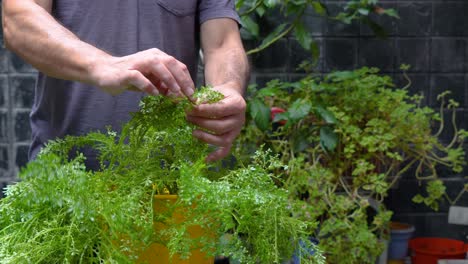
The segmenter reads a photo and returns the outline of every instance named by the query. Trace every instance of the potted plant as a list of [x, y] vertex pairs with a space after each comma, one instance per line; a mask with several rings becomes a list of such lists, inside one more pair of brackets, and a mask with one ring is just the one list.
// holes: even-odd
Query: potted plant
[[[318, 227], [309, 229], [309, 234], [319, 241], [329, 263], [373, 263], [384, 247], [383, 238], [387, 236], [392, 213], [382, 205], [389, 189], [396, 184], [403, 174], [412, 172], [416, 178], [428, 182], [428, 196], [415, 195], [415, 200], [436, 208], [444, 192], [443, 182], [437, 179], [436, 166], [446, 166], [460, 172], [465, 164], [462, 144], [468, 132], [456, 130], [452, 143], [444, 146], [438, 138], [439, 132], [433, 133], [435, 124], [444, 124], [442, 116], [431, 109], [420, 105], [421, 95], [410, 96], [405, 88], [398, 90], [390, 77], [379, 75], [376, 68], [363, 68], [353, 71], [333, 72], [322, 77], [310, 75], [299, 81], [291, 83], [272, 80], [264, 89], [251, 89], [249, 102], [250, 122], [243, 131], [237, 150], [241, 158], [262, 144], [272, 149], [288, 167], [280, 183], [282, 187], [288, 189], [292, 200], [302, 200], [306, 202], [301, 210], [295, 212], [296, 218], [319, 222]], [[456, 103], [450, 100], [448, 106], [442, 96], [442, 110], [453, 109]], [[378, 210], [373, 210], [369, 205], [377, 201]], [[284, 109], [283, 114], [273, 106]], [[272, 120], [271, 109], [276, 109]]]
[[[21, 181], [6, 188], [6, 197], [0, 201], [0, 258], [3, 263], [132, 263], [136, 262], [161, 263], [166, 260], [147, 258], [145, 251], [156, 244], [164, 245], [171, 259], [190, 259], [193, 250], [199, 250], [209, 257], [220, 255], [229, 256], [245, 263], [278, 263], [290, 257], [295, 249], [294, 245], [307, 236], [306, 230], [315, 223], [294, 218], [290, 214], [302, 203], [289, 201], [287, 190], [278, 187], [274, 182], [280, 179], [272, 172], [283, 168], [276, 157], [268, 152], [259, 150], [245, 166], [231, 167], [205, 164], [204, 160], [209, 150], [208, 146], [192, 137], [193, 127], [185, 122], [185, 112], [192, 103], [187, 100], [176, 102], [163, 97], [147, 97], [142, 100], [141, 108], [123, 128], [121, 134], [110, 130], [106, 133], [96, 132], [81, 136], [58, 139], [49, 143], [35, 160], [29, 163], [20, 174]], [[96, 171], [85, 170], [83, 149], [96, 151], [102, 167]], [[166, 210], [160, 210], [154, 197], [158, 194], [177, 194], [177, 200], [173, 203], [165, 203]], [[202, 89], [198, 94], [200, 101], [209, 103], [219, 100], [221, 95], [209, 89]], [[304, 263], [323, 262], [319, 253], [313, 258], [309, 256], [303, 258]], [[185, 216], [183, 221], [171, 220], [172, 213], [179, 211]], [[202, 231], [198, 236], [192, 237], [189, 230], [197, 225]]]

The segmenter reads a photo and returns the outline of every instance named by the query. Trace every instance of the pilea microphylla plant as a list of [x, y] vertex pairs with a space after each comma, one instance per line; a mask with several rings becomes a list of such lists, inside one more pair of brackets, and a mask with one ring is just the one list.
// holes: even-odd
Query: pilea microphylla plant
[[[289, 191], [291, 201], [300, 199], [306, 202], [295, 215], [298, 219], [319, 222], [318, 226], [310, 226], [309, 235], [317, 240], [327, 259], [327, 263], [374, 263], [378, 255], [382, 252], [392, 212], [386, 209], [383, 202], [390, 188], [397, 183], [402, 176], [408, 177], [412, 175], [427, 186], [425, 194], [414, 194], [414, 201], [425, 204], [436, 210], [445, 193], [444, 183], [438, 178], [438, 169], [444, 166], [459, 174], [466, 163], [463, 145], [468, 133], [443, 120], [443, 114], [453, 112], [452, 120], [455, 120], [456, 101], [446, 99], [447, 93], [440, 95], [441, 105], [440, 114], [420, 104], [421, 96], [408, 94], [407, 87], [397, 88], [390, 77], [379, 75], [376, 68], [363, 68], [352, 71], [333, 72], [322, 77], [308, 76], [296, 82], [271, 81], [263, 89], [251, 89], [248, 101], [249, 120], [238, 142], [237, 152], [248, 156], [260, 146], [270, 148], [288, 168], [283, 179], [278, 181], [281, 186]], [[453, 140], [444, 145], [439, 136], [446, 126], [453, 126]]]
[[[41, 152], [36, 159], [28, 164], [19, 175], [21, 181], [5, 188], [6, 197], [0, 201], [0, 258], [2, 263], [132, 263], [138, 262], [139, 254], [152, 243], [165, 244], [171, 254], [189, 258], [191, 249], [199, 246], [208, 256], [225, 255], [244, 263], [278, 263], [291, 258], [294, 252], [302, 256], [302, 263], [324, 263], [319, 249], [309, 242], [306, 231], [314, 228], [315, 223], [293, 217], [295, 211], [304, 206], [302, 200], [290, 201], [288, 192], [276, 185], [284, 178], [272, 172], [288, 170], [268, 151], [257, 151], [245, 166], [233, 167], [206, 164], [204, 160], [210, 149], [207, 145], [192, 137], [193, 126], [186, 122], [185, 113], [193, 104], [186, 99], [176, 103], [164, 97], [147, 97], [142, 100], [141, 108], [123, 128], [121, 134], [110, 130], [106, 133], [96, 132], [81, 136], [58, 139], [49, 143]], [[153, 197], [159, 193], [170, 193], [179, 195], [174, 208], [184, 208], [185, 220], [181, 223], [170, 222], [162, 212], [154, 211]], [[85, 158], [79, 151], [83, 148], [89, 148], [98, 152], [101, 168], [95, 172], [87, 170], [84, 164]], [[214, 103], [221, 99], [222, 95], [206, 87], [195, 95], [204, 103]], [[195, 224], [209, 231], [206, 236], [192, 239], [186, 229]], [[168, 228], [159, 232], [153, 229], [154, 222], [163, 222]], [[315, 255], [299, 253], [309, 247], [315, 248]], [[308, 247], [298, 247], [305, 242]]]

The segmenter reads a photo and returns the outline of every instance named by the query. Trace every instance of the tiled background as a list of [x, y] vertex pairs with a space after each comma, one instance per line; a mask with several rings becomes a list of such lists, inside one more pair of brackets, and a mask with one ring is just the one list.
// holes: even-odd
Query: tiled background
[[[384, 40], [375, 38], [367, 26], [356, 23], [349, 25], [330, 22], [309, 12], [307, 17], [308, 25], [321, 49], [321, 53], [317, 68], [321, 73], [339, 69], [352, 69], [362, 66], [376, 66], [382, 69], [382, 73], [390, 75], [399, 83], [404, 83], [399, 67], [401, 63], [411, 64], [410, 76], [413, 82], [412, 92], [425, 94], [425, 104], [433, 107], [437, 106], [436, 96], [440, 91], [448, 89], [452, 91], [452, 95], [460, 104], [457, 123], [462, 128], [468, 129], [468, 15], [468, 0], [381, 0], [382, 6], [396, 8], [402, 19], [378, 18], [389, 34], [389, 38]], [[34, 94], [35, 70], [11, 53], [0, 47], [0, 187], [14, 180], [19, 168], [26, 163], [30, 132], [28, 117]], [[448, 204], [444, 204], [437, 213], [426, 207], [413, 204], [411, 198], [420, 185], [408, 175], [391, 193], [386, 202], [389, 207], [395, 211], [395, 220], [405, 221], [416, 225], [417, 235], [431, 235], [466, 239], [468, 232], [468, 226], [448, 225], [447, 220]], [[285, 38], [260, 54], [252, 56], [253, 73], [251, 81], [261, 85], [274, 78], [285, 80], [296, 80], [304, 74], [296, 70], [297, 64], [310, 56], [291, 38]], [[453, 197], [468, 183], [468, 168], [461, 174], [454, 174], [450, 172], [440, 172], [449, 187], [448, 193]], [[332, 13], [347, 1], [325, 1]], [[468, 206], [468, 193], [463, 196], [458, 205]], [[275, 24], [275, 19], [269, 19], [261, 27], [268, 27]], [[447, 140], [449, 133], [448, 129], [443, 138]], [[0, 43], [3, 48], [3, 36], [0, 36]]]

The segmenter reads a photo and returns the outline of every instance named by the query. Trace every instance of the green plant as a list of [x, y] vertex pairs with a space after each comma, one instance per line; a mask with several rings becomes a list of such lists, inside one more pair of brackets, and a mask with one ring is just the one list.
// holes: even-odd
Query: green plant
[[[2, 263], [132, 263], [136, 261], [140, 253], [152, 243], [163, 243], [169, 248], [171, 255], [176, 253], [188, 258], [192, 249], [203, 245], [203, 249], [209, 256], [220, 254], [233, 257], [245, 263], [278, 263], [291, 256], [299, 242], [307, 238], [306, 230], [312, 228], [314, 222], [297, 219], [290, 215], [303, 203], [289, 200], [287, 191], [278, 187], [274, 182], [282, 178], [271, 172], [283, 168], [276, 157], [267, 152], [258, 151], [248, 165], [231, 168], [205, 164], [204, 159], [209, 150], [208, 146], [192, 137], [193, 126], [186, 123], [185, 112], [193, 104], [186, 99], [176, 103], [164, 97], [145, 97], [142, 102], [141, 108], [123, 128], [121, 134], [110, 130], [106, 133], [96, 132], [77, 137], [68, 137], [50, 142], [41, 152], [35, 161], [30, 162], [20, 174], [21, 181], [6, 188], [6, 197], [0, 201], [0, 258]], [[186, 221], [178, 223], [167, 221], [167, 213], [153, 211], [153, 195], [168, 192], [179, 194], [179, 199], [171, 210], [182, 207], [187, 217]], [[87, 171], [84, 165], [85, 157], [79, 152], [84, 148], [98, 151], [101, 168], [97, 171]], [[203, 89], [196, 95], [200, 102], [215, 102], [221, 98], [219, 94], [209, 89]], [[198, 239], [191, 239], [186, 229], [193, 225], [198, 225], [205, 229], [213, 231]], [[324, 262], [318, 250], [314, 257], [308, 256], [303, 257], [304, 263]], [[168, 225], [164, 231], [156, 234], [152, 226], [157, 221]], [[221, 244], [220, 239], [229, 235]]]
[[[397, 12], [393, 9], [384, 9], [378, 5], [379, 0], [350, 0], [344, 6], [342, 11], [335, 16], [329, 16], [326, 5], [319, 0], [236, 0], [236, 7], [241, 17], [243, 28], [243, 35], [245, 39], [252, 39], [261, 40], [260, 44], [246, 53], [250, 54], [257, 53], [267, 48], [280, 39], [291, 33], [305, 50], [311, 51], [314, 57], [318, 56], [318, 47], [307, 30], [304, 22], [307, 15], [307, 11], [312, 11], [318, 15], [325, 17], [331, 20], [349, 24], [355, 21], [359, 21], [370, 26], [370, 27], [378, 36], [385, 36], [385, 30], [371, 18], [370, 14], [385, 15], [398, 18]], [[278, 17], [284, 22], [265, 32], [264, 27], [267, 24], [265, 18], [272, 17]]]
[[[252, 89], [249, 101], [250, 124], [245, 128], [239, 141], [237, 153], [241, 156], [263, 145], [272, 149], [289, 168], [280, 184], [289, 191], [292, 200], [299, 199], [306, 201], [304, 207], [295, 213], [298, 218], [319, 222], [318, 229], [309, 229], [310, 235], [318, 239], [329, 263], [372, 263], [384, 247], [380, 239], [384, 237], [392, 214], [382, 203], [389, 190], [404, 174], [413, 173], [417, 179], [428, 182], [428, 197], [415, 195], [415, 201], [423, 202], [436, 209], [439, 201], [444, 197], [444, 186], [437, 176], [436, 166], [447, 166], [460, 173], [465, 163], [462, 144], [468, 135], [466, 131], [455, 129], [453, 141], [445, 146], [437, 137], [445, 124], [441, 115], [429, 108], [420, 106], [421, 95], [410, 96], [406, 89], [397, 89], [390, 77], [378, 75], [378, 69], [363, 68], [353, 71], [333, 72], [321, 78], [310, 75], [300, 81], [292, 83], [273, 80], [263, 89]], [[277, 111], [272, 121], [270, 112], [273, 107], [283, 108], [285, 112]], [[433, 133], [433, 126], [438, 123], [442, 125], [438, 133]], [[449, 110], [454, 111], [455, 102], [451, 101], [448, 106]], [[441, 111], [447, 110], [447, 105], [442, 101]], [[371, 207], [372, 203], [380, 204], [379, 208]]]

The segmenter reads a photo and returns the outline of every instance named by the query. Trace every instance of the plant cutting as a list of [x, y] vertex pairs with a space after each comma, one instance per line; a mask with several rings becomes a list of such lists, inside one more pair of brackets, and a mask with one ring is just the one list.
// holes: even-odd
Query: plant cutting
[[[389, 189], [404, 175], [413, 175], [427, 185], [427, 194], [415, 195], [415, 200], [437, 209], [438, 203], [444, 197], [445, 187], [437, 175], [437, 168], [444, 165], [456, 172], [461, 172], [465, 164], [463, 144], [468, 132], [454, 128], [454, 138], [449, 144], [442, 144], [438, 137], [446, 124], [443, 118], [444, 111], [451, 111], [455, 114], [456, 102], [450, 100], [446, 102], [446, 94], [441, 95], [441, 114], [420, 104], [421, 96], [408, 94], [407, 87], [397, 88], [390, 77], [379, 75], [376, 68], [364, 68], [353, 71], [334, 72], [321, 77], [308, 76], [297, 82], [290, 83], [273, 80], [263, 89], [252, 89], [249, 102], [250, 123], [243, 131], [238, 147], [239, 156], [248, 156], [251, 151], [262, 145], [272, 149], [289, 168], [279, 185], [289, 190], [290, 200], [302, 200], [306, 202], [300, 210], [295, 212], [296, 218], [319, 222], [317, 228], [309, 229], [309, 235], [319, 241], [329, 263], [373, 263], [384, 247], [382, 238], [386, 239], [392, 213], [382, 205]], [[287, 111], [276, 113], [271, 121], [272, 107], [279, 107]], [[379, 205], [376, 210], [369, 205], [375, 202]], [[285, 125], [274, 125], [281, 121], [286, 121]], [[440, 129], [433, 129], [436, 124], [440, 125]]]
[[[106, 133], [96, 132], [74, 137], [70, 136], [50, 142], [41, 152], [36, 159], [28, 164], [19, 175], [21, 181], [5, 188], [6, 197], [0, 201], [0, 258], [3, 263], [126, 263], [159, 261], [139, 258], [154, 243], [165, 245], [171, 257], [189, 258], [195, 248], [210, 256], [222, 255], [232, 257], [244, 263], [278, 263], [291, 257], [296, 245], [307, 237], [307, 231], [316, 223], [292, 217], [292, 212], [302, 205], [302, 201], [289, 201], [287, 190], [278, 187], [275, 183], [283, 178], [273, 172], [287, 170], [271, 152], [258, 150], [247, 164], [229, 168], [204, 162], [210, 147], [192, 137], [193, 126], [185, 121], [185, 112], [193, 104], [186, 99], [176, 102], [164, 97], [147, 97], [142, 100], [141, 108], [123, 128], [121, 133], [113, 132], [110, 127]], [[101, 167], [98, 171], [88, 171], [84, 164], [86, 158], [82, 153], [83, 147], [97, 152]], [[179, 198], [165, 211], [157, 211], [154, 196], [158, 194], [176, 194]], [[197, 92], [198, 103], [214, 103], [221, 99], [222, 95], [206, 87]], [[302, 259], [303, 263], [324, 263], [317, 247], [314, 257], [307, 256]], [[170, 211], [183, 210], [185, 221], [173, 221], [169, 219]], [[191, 237], [188, 229], [197, 225], [203, 230], [210, 230], [198, 237]], [[155, 231], [154, 225], [162, 225], [166, 227]]]

